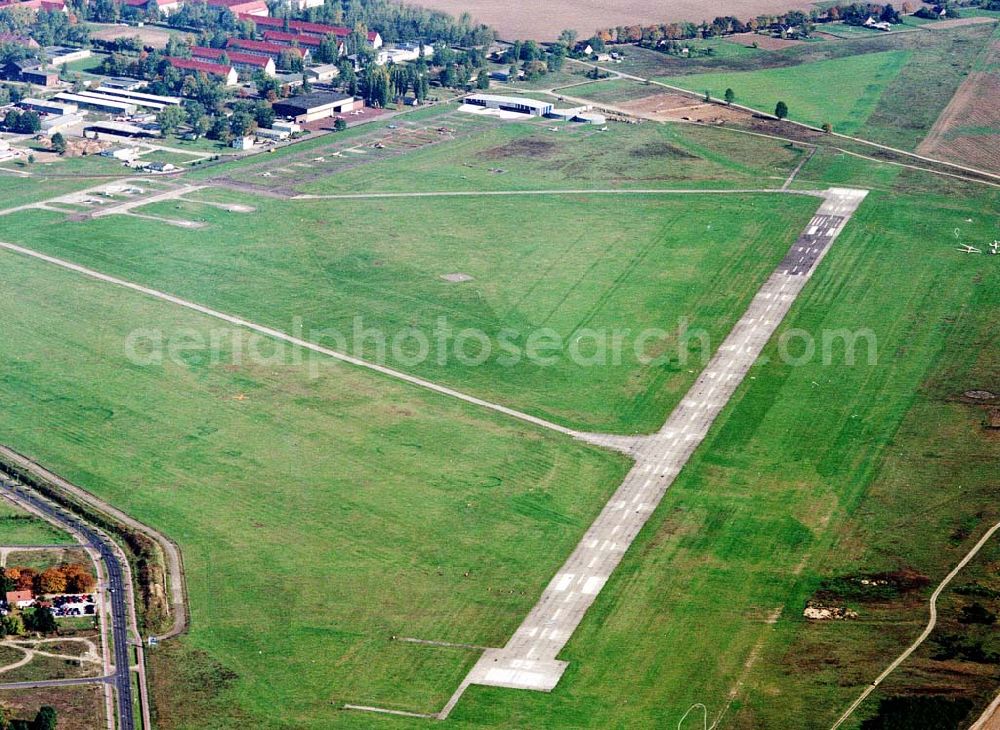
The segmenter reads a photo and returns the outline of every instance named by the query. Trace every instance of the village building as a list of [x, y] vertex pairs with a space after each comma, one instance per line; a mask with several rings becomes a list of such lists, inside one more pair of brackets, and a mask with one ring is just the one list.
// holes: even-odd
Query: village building
[[195, 59], [188, 59], [175, 57], [171, 57], [169, 61], [172, 66], [182, 71], [186, 71], [198, 73], [203, 73], [207, 76], [213, 77], [222, 80], [226, 86], [234, 86], [238, 84], [239, 80], [238, 73], [232, 66], [228, 66]]
[[225, 56], [233, 67], [240, 71], [252, 74], [258, 71], [269, 77], [274, 77], [276, 73], [276, 67], [274, 58], [267, 56], [248, 53], [233, 50], [194, 46], [191, 51], [193, 57], [198, 58], [210, 59], [216, 61]]

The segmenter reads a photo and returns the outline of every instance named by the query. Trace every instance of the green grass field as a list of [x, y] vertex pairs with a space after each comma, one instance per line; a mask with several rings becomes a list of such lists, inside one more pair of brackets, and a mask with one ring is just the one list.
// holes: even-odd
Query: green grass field
[[123, 169], [119, 163], [95, 156], [91, 157], [59, 160], [51, 163], [18, 166], [13, 163], [7, 163], [7, 167], [31, 173], [30, 176], [8, 174], [0, 176], [0, 210], [15, 207], [80, 190], [98, 184], [102, 179], [122, 176], [129, 171]]
[[70, 535], [59, 530], [42, 519], [24, 511], [5, 500], [0, 500], [0, 546], [63, 544], [72, 544], [74, 541]]
[[[810, 624], [801, 618], [802, 608], [824, 578], [909, 568], [938, 582], [1000, 514], [996, 504], [995, 437], [982, 429], [982, 410], [954, 402], [954, 396], [973, 386], [1000, 390], [995, 367], [997, 329], [990, 302], [1000, 293], [1000, 272], [987, 257], [968, 258], [954, 252], [954, 228], [973, 239], [992, 235], [992, 221], [981, 212], [997, 205], [996, 196], [935, 204], [927, 197], [875, 193], [836, 245], [781, 330], [872, 329], [877, 338], [877, 362], [869, 364], [862, 347], [854, 367], [836, 356], [797, 367], [781, 364], [775, 342], [765, 352], [773, 364], [758, 364], [692, 461], [675, 484], [562, 655], [572, 663], [560, 686], [549, 696], [473, 687], [452, 717], [471, 726], [536, 727], [674, 727], [694, 703], [706, 704], [709, 724], [721, 716], [725, 727], [828, 727], [858, 693], [921, 630], [930, 588], [884, 602], [850, 602], [861, 614], [859, 621]], [[999, 678], [995, 665], [923, 661], [893, 684], [893, 694], [914, 694], [958, 686], [983, 707], [994, 696]], [[874, 697], [848, 728], [877, 711]], [[922, 242], [920, 255], [913, 255], [914, 235]]]
[[[427, 721], [341, 712], [344, 701], [425, 713], [438, 711], [478, 655], [473, 652], [392, 642], [393, 635], [495, 646], [503, 644], [624, 474], [626, 459], [365, 372], [243, 342], [218, 322], [1, 251], [6, 286], [1, 291], [0, 439], [169, 535], [183, 548], [192, 606], [192, 632], [148, 654], [158, 728], [426, 727]], [[870, 330], [878, 345], [849, 364], [839, 346], [793, 367], [773, 341], [611, 579], [563, 653], [571, 667], [551, 695], [471, 687], [449, 720], [454, 727], [674, 727], [696, 702], [724, 727], [827, 727], [861, 690], [921, 630], [930, 591], [999, 515], [995, 433], [983, 430], [984, 410], [960, 397], [970, 387], [998, 391], [996, 309], [1000, 283], [995, 257], [962, 255], [954, 247], [995, 238], [1000, 196], [980, 186], [840, 154], [822, 144], [794, 182], [799, 190], [851, 184], [873, 190], [778, 332], [801, 329], [821, 342], [825, 332]], [[118, 215], [80, 223], [38, 210], [0, 218], [0, 240], [16, 242], [283, 329], [351, 328], [355, 314], [390, 333], [432, 327], [440, 316], [498, 338], [501, 330], [551, 327], [571, 340], [586, 328], [704, 326], [716, 346], [818, 205], [815, 199], [773, 195], [561, 196], [284, 201], [212, 187], [138, 211], [208, 224], [194, 231]], [[724, 128], [613, 124], [609, 133], [547, 133], [542, 125], [482, 125], [473, 136], [295, 184], [311, 194], [380, 191], [779, 185], [802, 152]], [[561, 356], [551, 367], [407, 363], [406, 347], [389, 364], [572, 425], [627, 432], [657, 427], [700, 369], [701, 354], [689, 365], [582, 367]], [[948, 692], [983, 707], [1000, 683], [996, 664], [933, 659], [949, 632], [967, 632], [997, 650], [995, 635], [957, 621], [967, 594], [947, 594], [941, 631], [863, 707], [849, 728], [878, 713], [878, 700]], [[860, 612], [857, 621], [808, 623], [801, 610], [823, 585], [881, 571], [912, 571], [929, 584], [876, 600], [855, 594], [831, 598]], [[372, 130], [354, 130], [260, 158], [198, 170], [194, 177], [281, 185], [257, 172], [362, 139]], [[140, 366], [124, 356], [135, 331], [145, 344], [162, 337], [166, 360]], [[993, 550], [967, 577], [998, 589]], [[448, 109], [438, 107], [410, 117], [432, 125], [452, 123]], [[205, 201], [251, 203], [256, 213], [229, 213]], [[468, 273], [473, 281], [445, 283], [446, 273]], [[981, 599], [1000, 614], [1000, 598]]]
[[1000, 29], [987, 25], [980, 25], [941, 31], [933, 31], [919, 34], [925, 41], [920, 48], [911, 53], [907, 62], [895, 78], [885, 88], [877, 105], [859, 132], [862, 137], [907, 150], [915, 149], [927, 135], [964, 80], [980, 61], [989, 56], [984, 51], [992, 40], [1000, 40]]
[[789, 107], [789, 118], [817, 126], [829, 122], [837, 132], [856, 133], [865, 123], [876, 106], [883, 91], [893, 80], [907, 62], [909, 55], [906, 51], [890, 51], [804, 64], [794, 67], [730, 73], [713, 73], [657, 79], [695, 92], [709, 91], [715, 98], [722, 98], [726, 89], [731, 88], [736, 92], [736, 102], [772, 113], [778, 101], [785, 101]]
[[[617, 432], [655, 431], [710, 355], [677, 343], [681, 325], [708, 333], [713, 352], [818, 206], [816, 199], [794, 196], [692, 196], [464, 198], [285, 202], [237, 197], [258, 206], [255, 214], [235, 214], [203, 205], [173, 201], [142, 207], [142, 213], [206, 222], [208, 227], [191, 231], [134, 218], [110, 217], [82, 223], [61, 223], [59, 214], [33, 213], [0, 221], [0, 236], [287, 331], [299, 320], [306, 337], [581, 429]], [[424, 334], [430, 346], [422, 358], [415, 340], [404, 337], [412, 327]], [[488, 360], [478, 339], [459, 336], [468, 328], [488, 336]], [[552, 350], [531, 345], [546, 333], [559, 340]], [[474, 281], [453, 284], [440, 278], [453, 272], [472, 276]], [[662, 361], [645, 365], [639, 358], [664, 352]], [[664, 332], [643, 340], [642, 333], [656, 328]], [[383, 346], [367, 331], [385, 333]], [[711, 286], [717, 279], [727, 281], [724, 291]], [[509, 357], [505, 341], [521, 353]]]
[[562, 89], [556, 89], [557, 94], [564, 92], [569, 95], [586, 99], [597, 103], [618, 104], [652, 95], [659, 91], [656, 87], [631, 80], [623, 79], [607, 79]]
[[125, 358], [125, 338], [137, 328], [208, 333], [217, 323], [11, 254], [2, 254], [7, 287], [0, 298], [5, 328], [4, 360], [13, 363], [0, 378], [2, 440], [173, 537], [183, 550], [191, 608], [191, 632], [163, 656], [150, 659], [160, 669], [175, 651], [183, 657], [169, 672], [204, 671], [183, 665], [196, 655], [227, 678], [221, 687], [199, 688], [200, 706], [190, 694], [158, 697], [160, 718], [195, 711], [199, 727], [231, 727], [235, 717], [260, 726], [326, 727], [338, 701], [356, 701], [426, 711], [441, 706], [473, 659], [467, 652], [437, 651], [389, 641], [392, 634], [476, 643], [499, 643], [511, 632], [622, 476], [626, 460], [345, 366], [321, 367], [315, 378], [288, 353], [288, 362], [201, 363], [190, 349], [182, 363], [142, 367]]
[[[698, 145], [696, 133], [652, 124], [635, 127], [611, 125], [606, 132], [598, 132], [594, 127], [566, 124], [549, 129], [551, 124], [510, 124], [490, 127], [446, 145], [433, 145], [375, 164], [351, 167], [313, 181], [306, 179], [296, 187], [304, 193], [322, 194], [365, 191], [413, 191], [415, 178], [420, 180], [420, 190], [504, 190], [646, 188], [664, 189], [681, 188], [768, 187], [787, 176], [799, 160], [799, 152], [788, 149], [778, 142], [767, 142], [723, 155]], [[263, 182], [260, 177], [246, 177], [245, 181]]]

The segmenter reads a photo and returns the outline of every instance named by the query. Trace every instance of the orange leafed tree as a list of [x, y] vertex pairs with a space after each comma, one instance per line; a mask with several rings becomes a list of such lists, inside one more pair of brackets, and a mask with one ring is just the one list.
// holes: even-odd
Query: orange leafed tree
[[33, 590], [35, 578], [38, 572], [33, 569], [26, 567], [22, 567], [18, 569], [19, 573], [16, 583], [16, 590], [20, 591], [27, 590]]
[[37, 583], [37, 592], [45, 594], [57, 593], [61, 593], [66, 590], [67, 584], [66, 578], [61, 567], [53, 567], [44, 571], [38, 576]]
[[85, 565], [80, 563], [71, 563], [60, 566], [66, 582], [66, 591], [72, 593], [88, 593], [92, 591], [96, 585], [96, 581], [94, 577]]

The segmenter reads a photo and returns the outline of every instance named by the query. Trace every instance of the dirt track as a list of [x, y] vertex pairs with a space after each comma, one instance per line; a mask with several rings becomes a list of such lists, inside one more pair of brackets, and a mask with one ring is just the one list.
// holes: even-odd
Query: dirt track
[[680, 21], [698, 22], [722, 15], [732, 15], [745, 19], [759, 14], [781, 12], [793, 9], [809, 9], [812, 4], [803, 0], [673, 0], [669, 2], [654, 0], [550, 0], [544, 4], [545, 13], [538, 13], [538, 3], [526, 0], [498, 3], [493, 0], [420, 0], [419, 4], [428, 8], [444, 11], [457, 16], [464, 12], [470, 13], [474, 19], [496, 28], [503, 39], [532, 38], [540, 40], [554, 40], [563, 29], [572, 28], [585, 37], [598, 29], [622, 25], [647, 24]]

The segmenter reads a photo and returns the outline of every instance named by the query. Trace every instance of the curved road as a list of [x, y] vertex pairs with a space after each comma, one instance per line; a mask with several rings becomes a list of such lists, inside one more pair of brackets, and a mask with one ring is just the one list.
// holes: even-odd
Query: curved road
[[173, 615], [173, 624], [169, 631], [155, 638], [163, 640], [179, 635], [186, 629], [187, 617], [182, 561], [179, 548], [165, 536], [81, 488], [69, 482], [26, 457], [4, 446], [0, 446], [0, 456], [17, 466], [48, 481], [61, 490], [125, 525], [142, 533], [157, 542], [163, 552], [168, 576], [168, 588], [171, 599], [171, 611]]
[[114, 672], [111, 680], [116, 690], [119, 720], [118, 727], [122, 730], [135, 730], [134, 707], [129, 656], [127, 594], [130, 588], [125, 581], [124, 572], [110, 539], [99, 533], [73, 514], [39, 497], [19, 482], [0, 471], [0, 488], [17, 502], [27, 505], [73, 533], [81, 535], [89, 545], [98, 551], [106, 567], [111, 608], [111, 627], [114, 652]]

